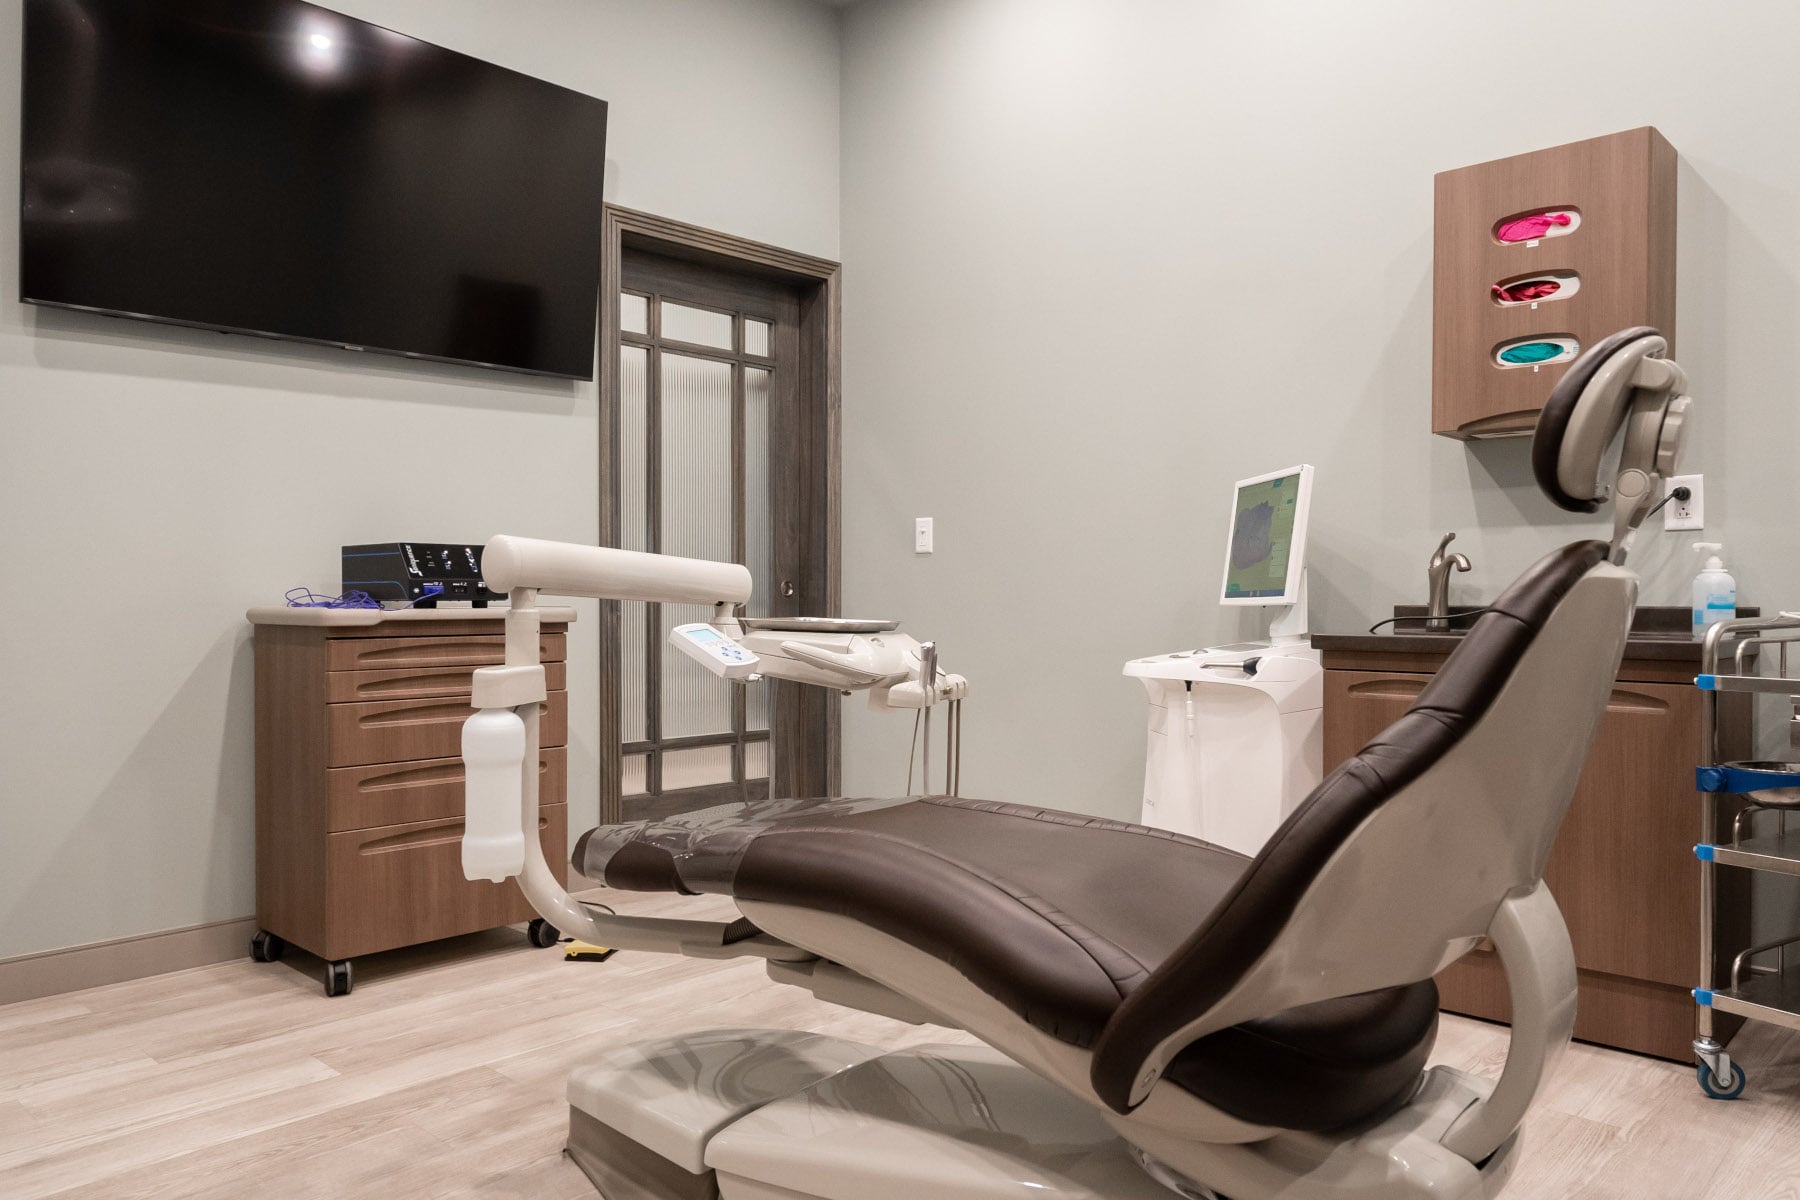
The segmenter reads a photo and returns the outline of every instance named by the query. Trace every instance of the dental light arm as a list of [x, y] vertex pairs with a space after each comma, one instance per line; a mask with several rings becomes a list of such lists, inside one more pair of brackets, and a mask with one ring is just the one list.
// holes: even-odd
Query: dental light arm
[[721, 617], [751, 596], [751, 574], [740, 565], [504, 536], [489, 540], [483, 553], [484, 574], [491, 589], [510, 593], [504, 665], [475, 670], [472, 702], [477, 711], [463, 726], [463, 751], [466, 767], [465, 832], [461, 854], [466, 878], [499, 881], [515, 876], [531, 905], [560, 929], [598, 945], [709, 957], [757, 956], [773, 960], [804, 961], [814, 956], [761, 934], [746, 936], [736, 927], [719, 922], [623, 917], [592, 912], [568, 893], [549, 867], [538, 835], [539, 723], [546, 691], [539, 651], [539, 592], [595, 598], [712, 605]]
[[805, 962], [814, 956], [780, 941], [719, 922], [623, 917], [593, 912], [568, 893], [546, 862], [538, 831], [539, 723], [547, 692], [540, 656], [539, 594], [713, 606], [713, 623], [677, 627], [670, 639], [722, 677], [744, 680], [755, 674], [847, 690], [869, 689], [875, 707], [916, 708], [964, 696], [968, 684], [959, 676], [938, 675], [931, 689], [921, 683], [918, 643], [903, 635], [743, 629], [731, 614], [752, 595], [751, 573], [741, 565], [501, 535], [487, 542], [482, 560], [487, 586], [511, 596], [505, 623], [505, 665], [475, 670], [472, 703], [476, 711], [464, 725], [462, 745], [466, 769], [463, 868], [466, 878], [499, 881], [515, 877], [529, 902], [558, 928], [593, 944], [717, 958], [751, 955], [775, 961]]

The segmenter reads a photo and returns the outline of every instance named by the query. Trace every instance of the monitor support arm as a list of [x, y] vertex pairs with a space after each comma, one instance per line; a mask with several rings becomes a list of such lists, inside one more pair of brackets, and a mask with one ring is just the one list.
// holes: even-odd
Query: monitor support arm
[[1294, 602], [1280, 615], [1273, 620], [1270, 627], [1270, 642], [1277, 646], [1291, 645], [1309, 642], [1307, 571], [1303, 566], [1300, 573]]

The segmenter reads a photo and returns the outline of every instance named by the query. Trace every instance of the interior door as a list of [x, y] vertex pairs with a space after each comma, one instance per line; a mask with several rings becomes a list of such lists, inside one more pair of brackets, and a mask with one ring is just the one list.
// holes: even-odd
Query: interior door
[[[755, 591], [744, 613], [751, 616], [824, 614], [831, 592], [820, 555], [822, 510], [814, 502], [814, 447], [819, 421], [801, 381], [818, 365], [806, 361], [801, 289], [780, 281], [627, 247], [623, 255], [618, 306], [617, 470], [612, 481], [623, 548], [742, 563], [751, 570]], [[704, 606], [622, 603], [617, 626], [619, 817], [661, 815], [769, 795], [825, 791], [834, 727], [830, 702], [816, 689], [760, 681], [746, 686], [724, 682], [667, 643], [670, 628], [712, 616]]]

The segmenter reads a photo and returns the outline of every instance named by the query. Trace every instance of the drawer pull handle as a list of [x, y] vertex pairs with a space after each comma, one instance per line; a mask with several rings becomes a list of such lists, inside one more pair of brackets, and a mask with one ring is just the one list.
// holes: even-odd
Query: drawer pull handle
[[389, 647], [363, 652], [357, 655], [358, 662], [378, 663], [396, 659], [403, 660], [466, 658], [472, 657], [499, 661], [504, 655], [503, 647], [493, 642], [462, 642], [440, 643], [434, 645]]
[[411, 675], [374, 682], [358, 684], [355, 693], [359, 699], [380, 699], [398, 693], [414, 693], [422, 690], [441, 693], [468, 694], [472, 688], [472, 676], [465, 672]]
[[[357, 791], [364, 793], [434, 786], [449, 783], [462, 783], [465, 772], [460, 760], [430, 766], [378, 775], [357, 781]], [[548, 760], [540, 759], [540, 776], [547, 775], [549, 768]]]
[[[377, 728], [400, 725], [410, 725], [455, 722], [459, 724], [468, 718], [472, 709], [465, 703], [449, 703], [424, 705], [367, 714], [357, 719], [361, 728]], [[539, 706], [540, 715], [547, 715], [550, 707], [546, 703]]]
[[1395, 679], [1360, 682], [1351, 686], [1348, 693], [1358, 697], [1376, 699], [1414, 699], [1422, 692], [1428, 680], [1405, 680]]
[[1615, 689], [1611, 694], [1607, 707], [1609, 711], [1618, 711], [1644, 713], [1665, 713], [1670, 709], [1667, 702], [1658, 698], [1638, 693]]
[[461, 721], [468, 717], [470, 710], [467, 704], [452, 704], [423, 705], [368, 714], [359, 718], [359, 725], [364, 728], [376, 728], [388, 726]]
[[[457, 821], [372, 840], [357, 846], [358, 855], [371, 855], [411, 849], [427, 846], [460, 843], [465, 823]], [[548, 827], [548, 819], [540, 816], [538, 825], [540, 832]]]
[[459, 761], [374, 776], [358, 782], [359, 792], [372, 792], [430, 786], [443, 783], [460, 782], [463, 777], [463, 767]]

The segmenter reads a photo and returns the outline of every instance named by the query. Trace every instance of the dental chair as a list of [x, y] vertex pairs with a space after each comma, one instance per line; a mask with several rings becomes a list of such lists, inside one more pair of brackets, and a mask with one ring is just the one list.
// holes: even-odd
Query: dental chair
[[[571, 1079], [571, 1153], [611, 1200], [722, 1196], [727, 1200], [1148, 1200], [1171, 1196], [1241, 1200], [1444, 1200], [1498, 1195], [1519, 1155], [1521, 1121], [1573, 1029], [1577, 977], [1567, 930], [1542, 875], [1620, 662], [1638, 587], [1624, 557], [1674, 460], [1689, 403], [1684, 376], [1653, 329], [1634, 328], [1600, 341], [1570, 366], [1543, 410], [1533, 448], [1534, 475], [1555, 504], [1581, 513], [1616, 504], [1613, 541], [1576, 541], [1543, 557], [1500, 595], [1405, 714], [1323, 781], [1253, 858], [1168, 832], [1031, 805], [955, 798], [773, 800], [588, 831], [573, 854], [579, 873], [615, 889], [729, 896], [741, 918], [710, 923], [607, 915], [564, 894], [542, 860], [536, 830], [537, 594], [712, 603], [722, 633], [750, 589], [742, 567], [497, 537], [484, 556], [489, 585], [511, 592], [507, 665], [476, 672], [464, 868], [474, 877], [515, 877], [546, 920], [595, 944], [708, 958], [759, 957], [771, 979], [856, 1009], [965, 1031], [980, 1042], [891, 1052], [790, 1030], [713, 1030], [600, 1053]], [[1437, 1027], [1435, 973], [1488, 938], [1506, 969], [1513, 1015], [1509, 1054], [1497, 1082], [1427, 1063]], [[916, 680], [923, 704], [945, 685], [933, 669]], [[1622, 433], [1617, 466], [1601, 468]]]

